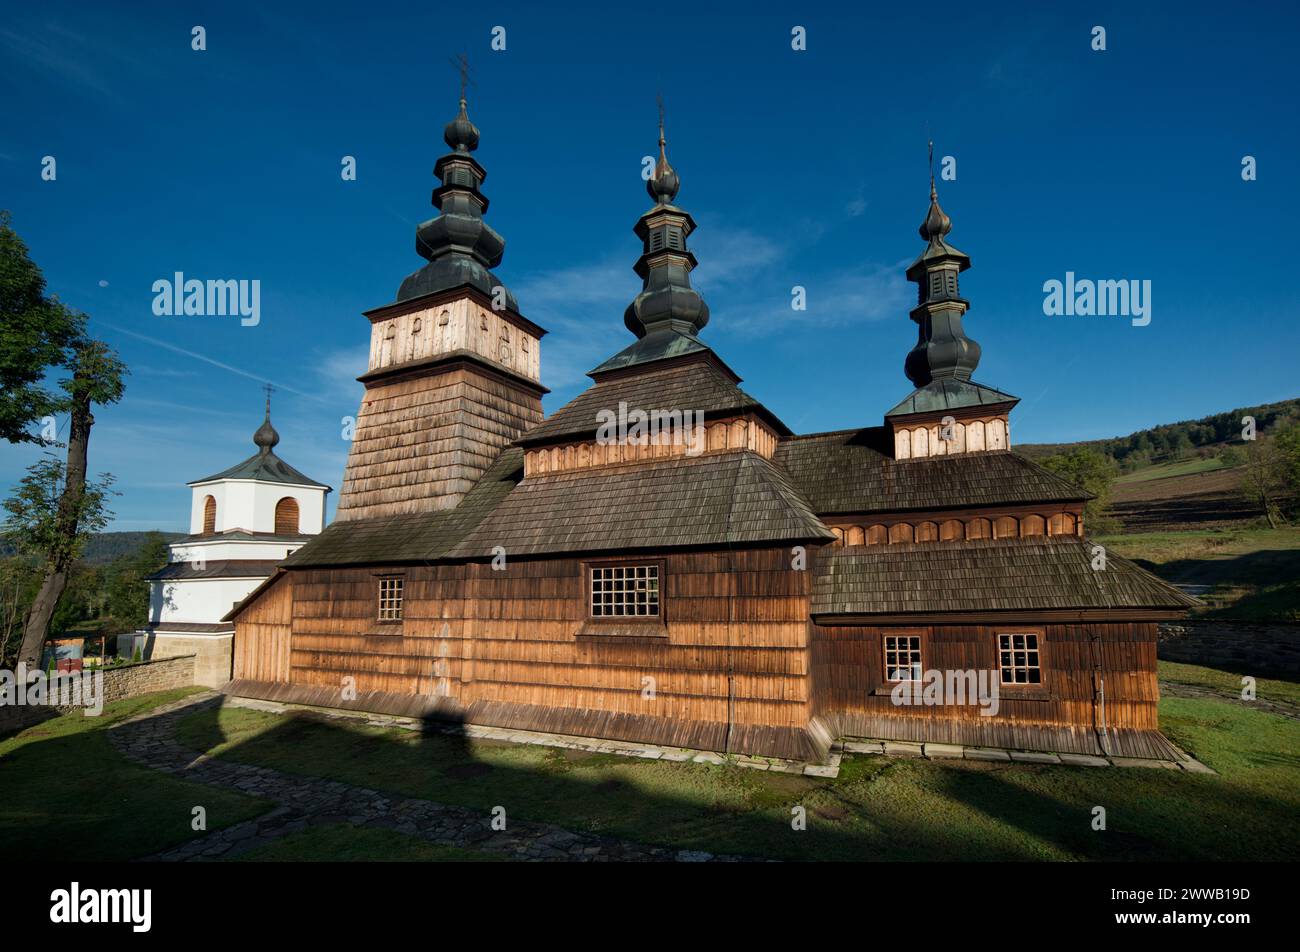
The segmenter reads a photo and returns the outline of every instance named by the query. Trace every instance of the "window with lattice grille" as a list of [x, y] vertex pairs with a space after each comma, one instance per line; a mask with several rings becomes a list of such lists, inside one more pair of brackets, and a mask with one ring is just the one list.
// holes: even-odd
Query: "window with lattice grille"
[[378, 597], [378, 621], [401, 621], [403, 614], [404, 578], [399, 576], [382, 577], [378, 580], [379, 584]]
[[660, 566], [654, 563], [591, 567], [590, 614], [592, 618], [638, 618], [657, 619], [660, 615]]
[[1034, 632], [1022, 633], [999, 633], [999, 664], [1002, 684], [1040, 684], [1042, 679], [1039, 634]]
[[886, 678], [890, 681], [919, 681], [922, 677], [921, 635], [884, 635], [884, 653]]

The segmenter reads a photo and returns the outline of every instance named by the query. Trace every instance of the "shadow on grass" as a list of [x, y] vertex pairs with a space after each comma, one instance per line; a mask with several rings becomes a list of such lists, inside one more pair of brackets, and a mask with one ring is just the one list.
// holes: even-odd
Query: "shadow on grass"
[[[424, 733], [377, 727], [309, 712], [275, 715], [247, 709], [209, 707], [186, 717], [179, 726], [182, 743], [242, 762], [481, 811], [503, 806], [509, 820], [530, 820], [664, 847], [785, 860], [1245, 860], [1296, 858], [1297, 803], [1222, 778], [1158, 769], [1081, 768], [845, 758], [840, 779], [829, 781], [729, 766], [662, 762], [541, 747], [474, 741], [431, 724]], [[1108, 831], [1092, 830], [1096, 806], [1106, 808]], [[807, 830], [792, 828], [794, 807], [806, 809]], [[1297, 770], [1296, 759], [1277, 754], [1274, 768]]]

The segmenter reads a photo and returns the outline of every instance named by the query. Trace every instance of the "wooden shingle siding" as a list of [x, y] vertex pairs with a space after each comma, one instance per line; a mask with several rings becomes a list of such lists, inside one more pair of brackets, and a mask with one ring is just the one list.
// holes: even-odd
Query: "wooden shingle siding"
[[1099, 753], [1096, 728], [1102, 715], [1100, 705], [1094, 707], [1093, 665], [1099, 664], [1105, 692], [1104, 716], [1114, 754], [1168, 758], [1173, 751], [1158, 733], [1155, 628], [1154, 622], [1026, 625], [1011, 621], [995, 625], [925, 626], [924, 669], [998, 672], [997, 633], [1030, 629], [1043, 632], [1045, 665], [1042, 689], [1000, 686], [998, 714], [981, 717], [978, 705], [894, 705], [883, 677], [883, 635], [907, 629], [886, 626], [815, 626], [812, 641], [814, 715], [833, 725], [833, 731], [849, 736], [878, 737], [980, 746]]
[[374, 382], [368, 387], [359, 412], [339, 501], [338, 520], [381, 517], [455, 507], [511, 440], [542, 419], [539, 393], [473, 366], [455, 365], [420, 376]]
[[960, 455], [898, 460], [890, 458], [890, 433], [881, 427], [782, 439], [772, 460], [787, 473], [818, 514], [855, 513], [893, 513], [942, 507], [951, 509], [1004, 506], [1022, 503], [1077, 502], [1090, 498], [1085, 493], [1040, 466], [1010, 451], [968, 452]]
[[[350, 676], [358, 693], [414, 694], [447, 701], [473, 719], [493, 710], [510, 726], [588, 734], [600, 720], [616, 715], [653, 733], [638, 739], [668, 743], [671, 736], [725, 737], [730, 722], [734, 749], [785, 756], [815, 756], [807, 738], [811, 696], [807, 617], [811, 572], [792, 570], [789, 548], [664, 554], [663, 598], [667, 616], [666, 639], [578, 634], [585, 620], [581, 559], [510, 560], [500, 572], [483, 563], [406, 567], [405, 616], [399, 626], [374, 623], [376, 577], [384, 568], [294, 571], [290, 684], [338, 691]], [[243, 625], [239, 637], [250, 646], [266, 639], [265, 632]], [[653, 678], [654, 698], [646, 698], [647, 678]], [[256, 679], [250, 666], [236, 676]]]
[[692, 410], [703, 414], [706, 424], [748, 411], [763, 414], [769, 427], [784, 435], [788, 432], [757, 400], [739, 388], [734, 380], [710, 362], [696, 362], [683, 365], [647, 370], [634, 376], [622, 377], [601, 381], [552, 414], [545, 422], [531, 429], [522, 436], [520, 444], [528, 446], [592, 438], [597, 431], [599, 415], [603, 410], [617, 413], [620, 403], [644, 411]]
[[[1106, 553], [1104, 565], [1099, 561], [1098, 548], [1076, 537], [1054, 537], [993, 539], [985, 537], [946, 545], [902, 544], [864, 548], [828, 547], [817, 558], [812, 614], [889, 615], [916, 612], [978, 612], [992, 608], [1003, 611], [1022, 610], [1147, 609], [1182, 611], [1197, 604], [1191, 597], [1118, 556]], [[978, 519], [967, 522], [968, 534], [973, 523], [980, 523], [986, 534], [992, 522]]]

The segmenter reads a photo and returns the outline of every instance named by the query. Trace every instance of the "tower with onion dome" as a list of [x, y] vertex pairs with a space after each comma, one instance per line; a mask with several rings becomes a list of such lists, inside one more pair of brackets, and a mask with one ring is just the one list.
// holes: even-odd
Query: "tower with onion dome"
[[917, 343], [906, 356], [903, 370], [916, 389], [886, 414], [886, 422], [892, 429], [895, 459], [915, 459], [977, 451], [998, 451], [1010, 448], [1008, 415], [1018, 398], [971, 380], [982, 354], [979, 344], [964, 333], [963, 320], [971, 305], [960, 293], [959, 276], [971, 266], [970, 258], [947, 241], [953, 223], [939, 204], [934, 176], [931, 168], [929, 209], [918, 231], [927, 246], [906, 271], [906, 278], [918, 285], [918, 302], [909, 315], [918, 327]]
[[150, 577], [150, 618], [145, 628], [119, 638], [118, 656], [130, 658], [137, 652], [146, 660], [194, 654], [196, 683], [216, 687], [230, 680], [234, 624], [223, 619], [234, 607], [275, 573], [278, 563], [324, 530], [327, 494], [332, 490], [290, 465], [275, 452], [281, 438], [271, 421], [269, 391], [263, 420], [252, 436], [255, 452], [234, 466], [188, 484], [192, 494], [189, 534], [169, 544], [169, 563]]
[[483, 219], [490, 203], [481, 190], [487, 171], [474, 157], [481, 133], [469, 118], [463, 83], [458, 113], [444, 128], [444, 140], [451, 151], [437, 160], [432, 203], [440, 214], [416, 227], [415, 250], [427, 263], [402, 280], [394, 301], [365, 313], [371, 327], [369, 362], [360, 379], [366, 389], [357, 415], [337, 512], [338, 521], [381, 519], [455, 508], [505, 446], [541, 419], [540, 339], [546, 332], [521, 314], [514, 296], [493, 270], [501, 263], [506, 241]]

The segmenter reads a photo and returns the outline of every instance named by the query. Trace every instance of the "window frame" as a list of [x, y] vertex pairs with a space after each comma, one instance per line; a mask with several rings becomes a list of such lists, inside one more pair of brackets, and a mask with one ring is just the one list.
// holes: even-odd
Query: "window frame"
[[[404, 622], [405, 614], [405, 573], [395, 572], [375, 573], [374, 578], [376, 584], [375, 595], [375, 623], [381, 625], [400, 625]], [[396, 617], [384, 617], [384, 583], [393, 581], [398, 582], [397, 613]]]
[[[1045, 627], [1027, 625], [999, 627], [994, 629], [994, 664], [999, 676], [998, 684], [1001, 691], [1017, 691], [1034, 692], [1047, 690], [1049, 670], [1048, 664], [1049, 654]], [[1036, 649], [1020, 649], [1025, 651], [1036, 650], [1039, 681], [1010, 682], [1003, 680], [1002, 651], [1002, 637], [1012, 637], [1016, 635], [1033, 635], [1038, 640]], [[1028, 665], [1019, 666], [1012, 663], [1011, 670], [1021, 667], [1028, 669]], [[1013, 646], [1007, 650], [1013, 651], [1017, 650]]]
[[[583, 582], [582, 586], [583, 608], [582, 615], [585, 625], [604, 626], [639, 627], [661, 629], [667, 626], [668, 610], [666, 591], [666, 560], [662, 558], [623, 558], [619, 559], [582, 561]], [[593, 577], [595, 570], [607, 568], [630, 568], [653, 565], [657, 570], [658, 586], [658, 613], [654, 615], [598, 615], [593, 613]]]
[[[880, 632], [881, 669], [884, 683], [889, 685], [908, 684], [917, 684], [923, 681], [926, 668], [925, 662], [928, 651], [927, 629], [922, 628], [914, 629], [887, 629]], [[919, 657], [920, 670], [918, 678], [913, 679], [894, 679], [890, 670], [888, 658], [887, 638], [912, 637], [918, 638], [917, 652]]]

